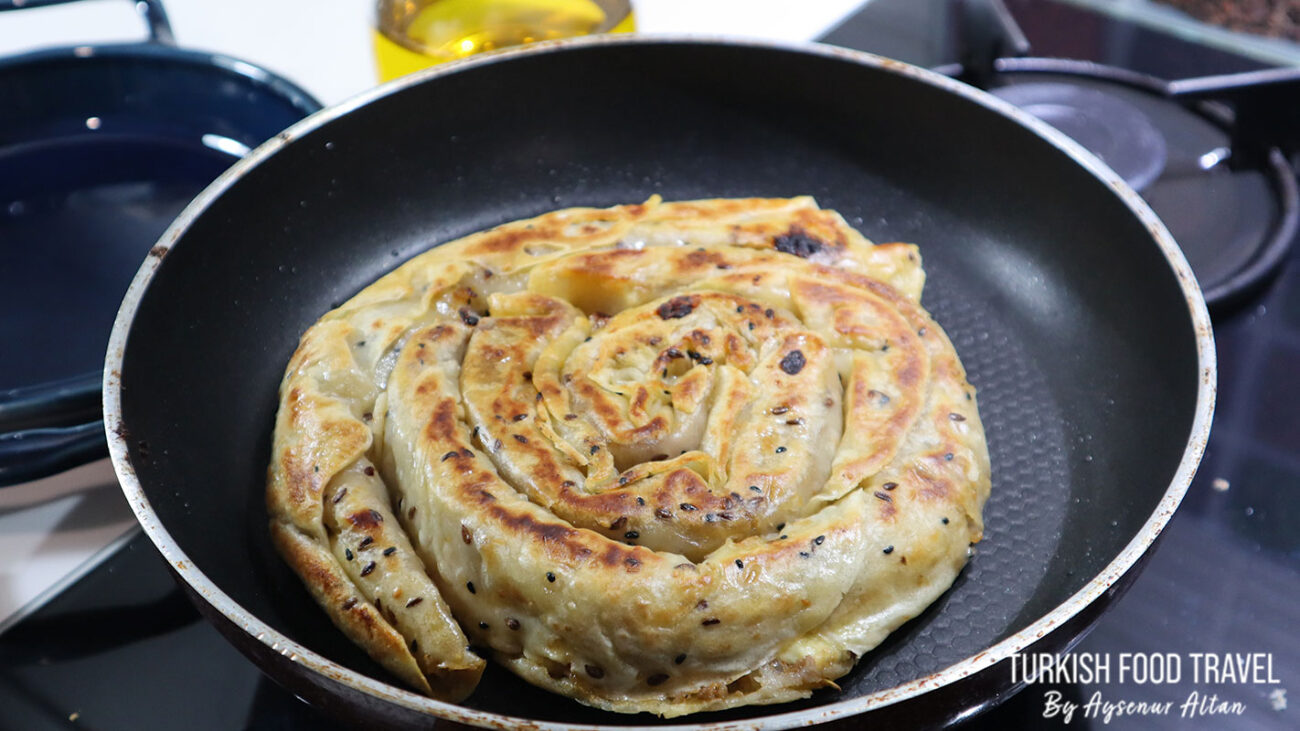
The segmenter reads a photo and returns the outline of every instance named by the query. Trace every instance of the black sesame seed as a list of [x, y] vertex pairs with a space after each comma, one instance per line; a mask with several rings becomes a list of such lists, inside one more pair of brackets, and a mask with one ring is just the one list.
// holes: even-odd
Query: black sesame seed
[[824, 535], [819, 535], [814, 539], [813, 543], [817, 545], [821, 545], [824, 543], [825, 537]]
[[636, 499], [636, 501], [639, 506], [644, 506], [645, 504], [645, 499], [639, 496]]
[[687, 657], [685, 653], [682, 653], [674, 658], [674, 663], [679, 665], [683, 663]]
[[804, 551], [800, 551], [798, 555], [802, 558], [808, 558], [812, 555], [808, 552]]
[[345, 548], [345, 556], [346, 560], [351, 561], [354, 559], [354, 553], [349, 549]]
[[700, 365], [706, 366], [713, 364], [714, 361], [708, 357], [702, 357], [699, 361]]
[[949, 461], [953, 460], [954, 456], [954, 454], [950, 452], [944, 455], [944, 457], [945, 461]]
[[524, 435], [518, 434], [512, 435], [516, 441], [522, 444], [528, 444], [528, 439]]
[[783, 540], [788, 539], [788, 535], [784, 534], [779, 535], [779, 539]]
[[894, 551], [894, 547], [893, 545], [889, 545], [883, 549], [883, 553], [886, 554], [890, 554]]
[[750, 485], [749, 488], [752, 491], [757, 492], [761, 492], [761, 488], [759, 486], [755, 485]]
[[953, 421], [964, 421], [967, 419], [963, 415], [952, 411], [949, 415], [949, 419]]
[[666, 508], [656, 508], [655, 513], [654, 513], [657, 518], [662, 519], [671, 519], [672, 515], [671, 511]]
[[744, 311], [744, 307], [742, 306], [737, 306], [736, 308], [736, 312], [739, 313], [743, 313]]
[[479, 621], [478, 625], [480, 629], [485, 630], [489, 629], [490, 625], [483, 621]]
[[511, 617], [506, 619], [506, 626], [510, 629], [516, 631], [520, 629], [520, 623], [516, 618]]
[[546, 577], [547, 581], [553, 583], [556, 581], [556, 577], [554, 573], [550, 571], [546, 572]]
[[398, 548], [390, 546], [383, 551], [382, 555], [386, 556], [390, 556], [394, 554]]
[[750, 321], [747, 324], [749, 330], [754, 330], [756, 326], [754, 322]]
[[358, 546], [359, 549], [362, 549], [370, 545], [374, 540], [372, 536], [365, 536], [360, 542]]
[[882, 485], [883, 489], [890, 491], [894, 490], [899, 485], [895, 482], [887, 482]]
[[784, 522], [779, 524], [776, 527], [776, 531], [782, 531], [786, 525]]
[[376, 565], [374, 561], [371, 561], [361, 570], [360, 575], [363, 576], [367, 576], [375, 569]]
[[688, 503], [681, 503], [679, 506], [681, 510], [688, 511], [694, 511], [698, 509], [692, 504]]
[[774, 316], [774, 310], [771, 308], [769, 308], [764, 311], [764, 315], [769, 319], [772, 319]]
[[474, 327], [479, 322], [479, 318], [470, 310], [467, 308], [460, 308], [459, 314], [463, 322], [468, 326]]
[[942, 524], [946, 525], [950, 523], [949, 518], [945, 517], [944, 516], [941, 520]]
[[339, 490], [336, 494], [332, 501], [335, 505], [342, 500], [341, 499], [345, 496], [347, 492], [347, 488], [345, 487]]
[[887, 502], [892, 503], [892, 497], [886, 493], [878, 491], [877, 490], [874, 494], [875, 497], [883, 501]]
[[376, 509], [370, 509], [370, 517], [377, 523], [383, 523], [383, 516]]
[[775, 449], [776, 453], [783, 453], [788, 450], [784, 446], [780, 446]]
[[624, 485], [628, 482], [628, 478], [625, 476], [620, 476], [618, 479], [618, 483], [620, 486]]
[[743, 561], [740, 559], [735, 559], [735, 563], [736, 565], [739, 569], [743, 569], [744, 567]]
[[472, 594], [476, 594], [476, 589], [472, 581], [468, 581], [466, 584], [468, 591]]
[[512, 419], [517, 422], [526, 419], [528, 415], [525, 413], [516, 414]]
[[405, 607], [410, 608], [422, 603], [423, 599], [422, 597], [414, 597], [406, 602]]
[[658, 307], [656, 311], [659, 317], [663, 320], [683, 318], [691, 313], [694, 307], [692, 300], [689, 296], [679, 296], [665, 302]]
[[634, 540], [639, 538], [639, 532], [634, 530], [630, 531], [627, 531], [624, 535], [625, 538], [629, 540]]
[[589, 453], [592, 455], [596, 454], [600, 449], [600, 445], [592, 445], [590, 448]]
[[789, 411], [789, 407], [786, 405], [782, 405], [772, 409], [771, 412], [774, 415], [780, 415], [785, 413]]

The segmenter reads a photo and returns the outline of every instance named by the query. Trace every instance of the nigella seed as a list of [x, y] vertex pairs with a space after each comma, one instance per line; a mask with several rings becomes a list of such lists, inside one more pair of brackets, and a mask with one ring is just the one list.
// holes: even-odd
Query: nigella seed
[[883, 550], [883, 553], [887, 555], [892, 553], [894, 549], [894, 545], [888, 545], [890, 546], [886, 546]]
[[668, 680], [669, 676], [667, 674], [659, 673], [648, 678], [646, 682], [651, 686], [657, 686]]
[[771, 308], [769, 308], [764, 311], [764, 316], [771, 320], [774, 316], [774, 310]]
[[716, 514], [712, 513], [708, 513], [705, 517], [705, 523], [711, 523], [716, 522], [717, 518]]
[[697, 603], [696, 608], [699, 609], [707, 609], [709, 605], [708, 601], [704, 599], [700, 599]]
[[815, 545], [822, 545], [825, 540], [825, 535], [819, 535], [813, 541]]
[[681, 503], [679, 506], [681, 510], [688, 511], [694, 511], [698, 508], [692, 504], [688, 503]]
[[347, 488], [345, 487], [339, 490], [336, 494], [332, 501], [335, 505], [336, 504], [341, 501], [347, 492]]
[[743, 570], [744, 566], [743, 561], [740, 559], [735, 559], [735, 563], [738, 568]]
[[964, 421], [967, 419], [963, 415], [952, 411], [949, 415], [949, 419], [953, 421]]
[[461, 536], [464, 543], [468, 545], [472, 543], [472, 534], [468, 527], [462, 524], [461, 529]]
[[721, 620], [717, 618], [709, 618], [702, 621], [702, 626], [711, 626], [719, 624]]
[[891, 491], [897, 488], [898, 484], [895, 482], [887, 482], [882, 485], [883, 489], [888, 490], [886, 491]]
[[528, 439], [524, 435], [518, 434], [512, 435], [516, 441], [522, 444], [528, 444]]
[[390, 556], [394, 554], [398, 548], [390, 546], [383, 551], [382, 555], [386, 556]]
[[942, 518], [941, 519], [941, 523], [945, 525], [949, 524], [949, 518], [945, 517], [944, 517]]
[[511, 630], [516, 631], [520, 629], [520, 623], [516, 618], [511, 617], [506, 619], [506, 626]]
[[596, 679], [604, 678], [604, 670], [600, 667], [595, 665], [587, 664], [584, 669], [589, 676]]
[[627, 531], [624, 535], [625, 538], [629, 540], [634, 540], [639, 538], [639, 532], [634, 530], [630, 531]]
[[374, 540], [372, 536], [365, 536], [360, 542], [358, 548], [363, 549], [370, 545]]
[[596, 454], [600, 449], [600, 445], [592, 445], [590, 448], [589, 453], [592, 455]]
[[373, 412], [365, 412], [362, 416], [363, 420], [368, 422], [373, 419]]
[[749, 490], [756, 492], [761, 492], [761, 488], [759, 486], [755, 485], [749, 485]]
[[350, 597], [350, 598], [344, 601], [340, 607], [344, 610], [349, 610], [356, 605], [358, 600], [354, 597]]
[[366, 476], [375, 476], [375, 470], [373, 466], [366, 466], [363, 471]]
[[743, 313], [744, 311], [744, 307], [742, 306], [737, 306], [736, 308], [736, 312], [739, 313]]
[[952, 461], [954, 457], [953, 453], [949, 452], [944, 455], [945, 462], [946, 461]]
[[776, 527], [776, 531], [780, 532], [781, 531], [783, 530], [786, 525], [784, 522], [779, 524]]
[[808, 552], [804, 551], [800, 551], [798, 555], [802, 558], [808, 558], [812, 555]]
[[345, 548], [345, 556], [346, 560], [351, 561], [354, 559], [354, 553], [349, 549]]
[[441, 459], [441, 461], [446, 461], [459, 455], [458, 451], [453, 450], [446, 453]]
[[892, 497], [886, 493], [878, 491], [874, 492], [875, 497], [885, 502], [892, 503]]
[[568, 488], [572, 488], [576, 486], [575, 482], [571, 480], [566, 480], [561, 483], [561, 487]]
[[423, 597], [414, 597], [406, 602], [405, 607], [410, 608], [415, 606], [423, 602]]
[[645, 499], [639, 496], [636, 499], [636, 501], [639, 506], [644, 506], [645, 504]]
[[927, 331], [927, 328], [923, 327], [921, 327], [917, 332], [918, 336], [920, 336], [924, 337]]
[[780, 415], [785, 413], [789, 411], [789, 407], [786, 405], [782, 405], [772, 409], [771, 412], [774, 415]]
[[472, 327], [478, 324], [479, 318], [472, 311], [467, 308], [460, 308], [458, 312], [463, 322], [468, 326]]
[[513, 418], [515, 422], [521, 421], [527, 418], [529, 416], [525, 413], [521, 413], [514, 416]]
[[783, 453], [788, 450], [784, 446], [780, 446], [776, 448], [775, 452], [779, 454], [779, 453]]
[[377, 523], [383, 523], [383, 516], [376, 509], [371, 509], [370, 514], [371, 518]]
[[618, 483], [620, 486], [624, 485], [628, 482], [628, 478], [625, 476], [620, 476], [618, 479]]
[[481, 630], [485, 630], [489, 629], [490, 625], [483, 621], [478, 622], [478, 626]]
[[674, 662], [675, 664], [679, 665], [683, 663], [687, 657], [685, 653], [682, 653], [675, 657]]
[[655, 509], [655, 516], [660, 519], [672, 519], [672, 513], [666, 508], [661, 508]]
[[553, 583], [556, 581], [556, 575], [552, 572], [548, 571], [546, 574], [546, 578], [548, 582]]
[[363, 576], [367, 576], [375, 569], [376, 565], [374, 561], [371, 561], [361, 570], [360, 575]]
[[472, 594], [476, 594], [476, 589], [472, 581], [468, 581], [466, 584], [467, 590]]
[[747, 324], [749, 330], [754, 330], [756, 326], [754, 322], [750, 321]]

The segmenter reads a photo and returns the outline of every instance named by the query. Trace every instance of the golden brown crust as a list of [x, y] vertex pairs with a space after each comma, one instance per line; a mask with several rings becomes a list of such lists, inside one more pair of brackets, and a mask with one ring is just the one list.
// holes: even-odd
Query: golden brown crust
[[344, 633], [411, 686], [451, 699], [465, 695], [483, 668], [465, 636], [529, 681], [604, 709], [672, 715], [798, 698], [826, 685], [950, 586], [982, 532], [981, 509], [989, 488], [987, 451], [972, 392], [950, 342], [919, 304], [924, 275], [914, 246], [872, 245], [834, 213], [797, 198], [695, 201], [559, 211], [478, 233], [416, 257], [330, 313], [305, 334], [283, 381], [267, 498], [277, 545]]

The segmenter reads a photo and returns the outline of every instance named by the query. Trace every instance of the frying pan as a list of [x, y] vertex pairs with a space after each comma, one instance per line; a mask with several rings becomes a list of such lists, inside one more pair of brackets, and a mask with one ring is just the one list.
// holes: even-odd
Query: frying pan
[[442, 67], [382, 87], [291, 127], [228, 171], [183, 212], [140, 269], [120, 311], [110, 342], [104, 384], [110, 452], [127, 496], [144, 527], [202, 612], [269, 675], [326, 712], [359, 725], [427, 726], [432, 716], [503, 728], [658, 725], [657, 718], [604, 713], [537, 690], [495, 668], [463, 706], [434, 701], [403, 690], [336, 631], [270, 547], [262, 498], [280, 376], [301, 332], [323, 313], [402, 261], [439, 243], [504, 222], [565, 206], [704, 197], [813, 195], [876, 241], [918, 242], [929, 274], [924, 302], [953, 339], [979, 395], [994, 468], [985, 539], [949, 593], [867, 656], [839, 685], [804, 702], [688, 717], [677, 722], [725, 728], [778, 728], [861, 714], [881, 723], [940, 724], [966, 717], [1014, 692], [1008, 657], [1021, 650], [1054, 651], [1069, 647], [1129, 582], [1183, 495], [1204, 447], [1212, 411], [1215, 371], [1209, 319], [1190, 269], [1160, 222], [1115, 174], [1048, 127], [961, 83], [883, 58], [838, 49], [707, 39], [635, 37], [587, 39], [540, 45]]
[[[322, 106], [299, 87], [257, 66], [230, 57], [176, 47], [161, 0], [135, 0], [134, 6], [148, 26], [148, 41], [48, 48], [0, 59], [0, 311], [0, 340], [17, 354], [0, 355], [0, 487], [30, 481], [106, 455], [100, 411], [101, 360], [114, 310], [144, 254], [187, 203], [244, 152]], [[0, 0], [0, 26], [17, 9], [66, 3], [72, 0]]]

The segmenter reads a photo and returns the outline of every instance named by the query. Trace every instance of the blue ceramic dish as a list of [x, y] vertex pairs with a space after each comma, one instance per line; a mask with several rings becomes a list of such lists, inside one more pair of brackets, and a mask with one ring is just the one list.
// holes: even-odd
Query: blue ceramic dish
[[[321, 106], [301, 88], [259, 67], [225, 56], [175, 48], [162, 6], [152, 0], [137, 5], [150, 25], [149, 42], [51, 49], [0, 59], [0, 309], [0, 486], [28, 481], [106, 454], [102, 430], [92, 427], [99, 420], [101, 371], [108, 337], [119, 303], [134, 273], [170, 222], [199, 191], [249, 150]], [[0, 9], [12, 9], [12, 3], [0, 1]]]

